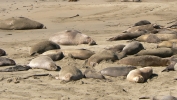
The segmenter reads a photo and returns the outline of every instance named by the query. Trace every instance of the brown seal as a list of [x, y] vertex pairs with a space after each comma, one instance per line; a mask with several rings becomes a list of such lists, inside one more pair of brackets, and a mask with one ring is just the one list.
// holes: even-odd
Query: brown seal
[[63, 66], [59, 72], [59, 77], [56, 77], [56, 79], [59, 79], [65, 81], [69, 81], [82, 79], [84, 76], [82, 73], [77, 67], [73, 66], [64, 66], [64, 68]]
[[109, 47], [104, 48], [104, 49], [109, 50], [111, 50], [113, 52], [117, 52], [118, 53], [122, 51], [125, 46], [126, 45], [119, 44], [117, 45], [116, 45]]
[[86, 69], [83, 74], [84, 74], [85, 77], [88, 78], [101, 79], [105, 79], [105, 78], [101, 73], [94, 71], [96, 70], [90, 69]]
[[42, 53], [49, 50], [56, 49], [60, 49], [60, 46], [57, 44], [53, 42], [49, 41], [43, 41], [38, 43], [37, 43], [30, 48], [29, 55], [33, 55], [37, 53], [41, 54]]
[[81, 32], [74, 30], [68, 30], [60, 32], [57, 33], [53, 36], [49, 38], [49, 40], [54, 42], [58, 44], [65, 45], [76, 45], [83, 44], [96, 45], [96, 43], [92, 38], [85, 34], [82, 34]]
[[146, 34], [144, 35], [143, 35], [137, 38], [136, 40], [142, 42], [155, 43], [159, 43], [161, 40], [154, 34]]
[[136, 66], [165, 66], [169, 64], [170, 63], [168, 58], [161, 58], [156, 56], [148, 55], [145, 55], [141, 56], [129, 56], [122, 59], [117, 62], [120, 64], [122, 64]]
[[28, 66], [19, 65], [15, 65], [15, 66], [7, 68], [0, 70], [0, 72], [11, 72], [22, 71], [26, 71], [32, 68]]
[[55, 63], [51, 58], [47, 56], [41, 56], [43, 55], [37, 57], [33, 59], [32, 59], [28, 65], [29, 66], [32, 68], [37, 69], [43, 69], [51, 71], [54, 71], [58, 69], [57, 65]]
[[129, 72], [127, 76], [127, 80], [131, 82], [142, 83], [146, 81], [148, 80], [146, 79], [149, 79], [153, 72], [153, 69], [150, 67], [145, 67], [143, 68], [135, 69]]
[[11, 17], [13, 18], [9, 18], [5, 20], [0, 21], [0, 29], [9, 30], [18, 30], [33, 29], [38, 29], [47, 28], [42, 24], [40, 23], [24, 17]]
[[121, 0], [121, 2], [141, 2], [141, 0]]
[[0, 49], [0, 56], [5, 56], [6, 54], [6, 52], [2, 49]]
[[163, 70], [161, 71], [164, 72], [173, 71], [177, 70], [177, 63], [176, 65], [177, 61], [176, 55], [175, 55], [171, 57], [170, 60], [170, 64]]
[[147, 20], [141, 20], [137, 22], [132, 26], [139, 26], [144, 25], [151, 24], [151, 22]]
[[116, 67], [108, 67], [104, 69], [103, 69], [99, 72], [103, 75], [115, 77], [121, 76], [125, 76], [132, 70], [137, 68], [133, 66], [118, 66]]
[[12, 65], [16, 65], [15, 61], [11, 59], [3, 57], [0, 57], [0, 66], [7, 66]]

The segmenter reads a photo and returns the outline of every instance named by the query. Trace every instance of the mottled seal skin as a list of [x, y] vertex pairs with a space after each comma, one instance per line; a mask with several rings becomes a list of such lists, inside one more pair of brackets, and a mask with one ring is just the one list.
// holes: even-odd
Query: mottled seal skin
[[109, 50], [111, 50], [113, 52], [117, 52], [118, 53], [122, 51], [125, 46], [126, 45], [124, 45], [118, 44], [120, 45], [116, 45], [109, 47], [104, 48], [104, 49]]
[[34, 45], [30, 48], [29, 55], [31, 55], [31, 56], [37, 53], [41, 54], [45, 52], [46, 51], [56, 49], [60, 49], [60, 46], [57, 44], [53, 42], [49, 41], [43, 41], [41, 42], [40, 42]]
[[90, 69], [86, 69], [83, 74], [84, 74], [85, 78], [89, 78], [100, 79], [105, 79], [105, 78], [101, 73], [97, 72], [94, 70]]
[[96, 45], [96, 43], [92, 38], [85, 34], [83, 34], [80, 32], [76, 30], [67, 30], [65, 31], [59, 32], [55, 34], [56, 35], [50, 37], [49, 40], [61, 45], [76, 45], [83, 44]]
[[0, 49], [0, 56], [5, 56], [6, 54], [6, 52], [2, 49]]
[[28, 66], [16, 65], [15, 66], [7, 68], [0, 70], [0, 72], [11, 72], [22, 71], [26, 71], [32, 68]]
[[155, 43], [159, 43], [161, 40], [154, 34], [144, 34], [146, 35], [142, 35], [135, 40], [142, 42]]
[[136, 38], [147, 33], [146, 31], [136, 31], [138, 32], [128, 33], [123, 33], [119, 34], [116, 36], [108, 39], [107, 41], [111, 41], [124, 40], [128, 40]]
[[165, 95], [161, 95], [159, 96], [154, 96], [152, 100], [177, 100], [177, 97], [171, 96], [172, 95], [163, 96]]
[[156, 29], [158, 29], [158, 28], [156, 24], [146, 24], [148, 25], [135, 26], [131, 27], [124, 31], [122, 32], [125, 33], [133, 33], [139, 31], [145, 31], [154, 33], [155, 32], [156, 34]]
[[135, 66], [145, 66], [143, 67], [148, 66], [165, 66], [169, 64], [170, 62], [168, 58], [161, 58], [156, 56], [148, 55], [144, 55], [142, 56], [129, 56], [122, 59], [117, 62], [120, 64], [130, 65]]
[[3, 57], [0, 57], [0, 66], [7, 66], [12, 65], [16, 65], [15, 61], [11, 59]]
[[73, 66], [64, 66], [64, 68], [63, 66], [59, 72], [59, 77], [56, 77], [56, 79], [60, 79], [61, 80], [69, 82], [67, 81], [69, 81], [82, 79], [84, 76], [82, 73], [77, 67]]
[[103, 75], [115, 77], [121, 76], [125, 76], [132, 70], [136, 69], [136, 67], [132, 66], [121, 66], [117, 67], [109, 67], [101, 70], [100, 73]]
[[86, 60], [85, 64], [89, 66], [93, 67], [97, 64], [104, 60], [109, 60], [113, 61], [118, 60], [118, 59], [117, 55], [113, 52], [109, 50], [103, 50], [103, 51], [96, 53], [93, 55], [87, 60]]
[[173, 54], [173, 52], [171, 48], [159, 48], [155, 49], [150, 49], [142, 50], [136, 54], [134, 55], [139, 56], [148, 55], [152, 55], [164, 58], [165, 57], [171, 57]]
[[40, 23], [29, 19], [24, 17], [11, 17], [13, 18], [9, 18], [5, 20], [0, 21], [0, 29], [9, 30], [18, 30], [33, 29], [38, 29], [47, 28], [42, 24]]
[[119, 53], [118, 56], [119, 59], [123, 59], [121, 58], [128, 56], [126, 55], [131, 55], [135, 54], [144, 49], [143, 45], [139, 42], [138, 41], [134, 41], [128, 44], [123, 48], [122, 52]]
[[149, 79], [153, 72], [153, 69], [150, 67], [145, 67], [143, 68], [135, 69], [129, 72], [127, 76], [127, 80], [131, 82], [142, 83], [143, 83], [148, 79]]
[[51, 58], [47, 56], [41, 56], [43, 55], [37, 57], [33, 59], [32, 59], [28, 65], [29, 66], [32, 68], [37, 69], [45, 69], [46, 70], [53, 71], [57, 70], [57, 66]]
[[151, 22], [147, 20], [141, 20], [137, 22], [132, 26], [139, 26], [144, 25], [151, 24]]

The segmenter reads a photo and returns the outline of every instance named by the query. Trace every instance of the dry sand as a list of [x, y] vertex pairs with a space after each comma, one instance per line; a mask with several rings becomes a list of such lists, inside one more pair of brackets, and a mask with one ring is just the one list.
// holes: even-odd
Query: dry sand
[[[116, 41], [112, 42], [106, 41], [109, 37], [115, 36], [134, 24], [137, 21], [145, 19], [153, 23], [155, 23], [166, 26], [168, 22], [177, 20], [177, 0], [142, 0], [142, 2], [119, 2], [119, 0], [81, 0], [77, 2], [68, 2], [65, 0], [0, 0], [0, 20], [12, 17], [23, 16], [42, 23], [46, 25], [48, 29], [28, 30], [0, 30], [0, 48], [5, 50], [8, 54], [7, 57], [15, 60], [17, 64], [26, 65], [33, 57], [29, 57], [28, 53], [29, 51], [29, 47], [41, 41], [49, 39], [50, 36], [57, 32], [69, 29], [73, 29], [81, 31], [81, 32], [90, 36], [96, 41], [98, 45], [94, 46], [83, 45], [73, 46], [61, 46], [61, 48], [84, 48], [92, 50], [96, 52], [101, 50], [105, 47], [120, 44], [126, 44], [126, 41]], [[151, 97], [155, 95], [170, 95], [177, 96], [177, 81], [172, 79], [177, 78], [176, 71], [170, 72], [165, 72], [161, 73], [161, 70], [165, 68], [165, 66], [161, 67], [153, 67], [154, 73], [159, 75], [142, 84], [128, 82], [124, 77], [106, 77], [110, 80], [87, 79], [83, 79], [76, 81], [64, 83], [49, 76], [37, 77], [33, 77], [26, 79], [19, 79], [28, 75], [39, 74], [49, 73], [53, 76], [59, 75], [57, 71], [48, 71], [37, 69], [33, 69], [28, 71], [16, 72], [0, 72], [0, 96], [1, 100], [138, 100], [138, 98], [144, 96]], [[55, 62], [57, 65], [62, 66], [66, 64], [70, 64], [74, 65], [83, 71], [86, 70], [83, 68], [84, 60], [76, 60], [69, 58], [64, 58], [63, 60]], [[107, 67], [116, 66], [116, 63], [106, 62], [103, 61], [94, 68], [98, 71]], [[156, 44], [143, 43], [146, 48], [152, 48], [156, 47]], [[78, 14], [80, 15], [78, 17], [68, 18]]]

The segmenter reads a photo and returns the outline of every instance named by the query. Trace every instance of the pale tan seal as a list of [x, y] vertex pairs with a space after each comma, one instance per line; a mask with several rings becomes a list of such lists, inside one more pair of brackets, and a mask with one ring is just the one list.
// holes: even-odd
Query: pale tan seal
[[76, 45], [83, 44], [96, 45], [96, 43], [92, 38], [87, 35], [80, 32], [76, 30], [64, 30], [66, 31], [59, 32], [49, 38], [49, 40], [54, 42], [58, 44], [65, 45]]
[[63, 66], [59, 72], [59, 77], [56, 77], [56, 79], [59, 79], [65, 81], [69, 81], [82, 79], [84, 76], [82, 73], [77, 67], [68, 65], [69, 66]]
[[135, 39], [138, 41], [142, 42], [155, 43], [159, 43], [161, 40], [154, 34], [144, 34], [146, 35], [142, 35]]
[[143, 68], [135, 69], [129, 72], [127, 76], [127, 80], [131, 82], [142, 83], [146, 81], [148, 79], [149, 79], [153, 72], [153, 69], [150, 67], [145, 67]]
[[51, 41], [44, 41], [37, 43], [30, 48], [29, 55], [33, 55], [37, 53], [41, 54], [42, 53], [49, 50], [56, 49], [60, 49], [60, 46], [57, 44]]
[[43, 69], [51, 71], [53, 71], [57, 70], [57, 66], [53, 60], [49, 57], [47, 56], [41, 56], [43, 55], [37, 57], [33, 59], [32, 59], [28, 65], [29, 66], [32, 68], [37, 69]]
[[5, 20], [0, 21], [0, 29], [9, 30], [18, 30], [33, 29], [39, 29], [46, 28], [44, 25], [36, 21], [34, 21], [30, 19], [23, 17], [11, 17], [13, 18], [9, 18]]
[[175, 45], [173, 44], [177, 44], [177, 39], [171, 39], [167, 41], [163, 41], [161, 42], [156, 46], [159, 48], [164, 47], [171, 48]]
[[159, 96], [155, 96], [151, 99], [154, 100], [177, 100], [177, 97], [176, 97], [169, 95], [157, 95]]

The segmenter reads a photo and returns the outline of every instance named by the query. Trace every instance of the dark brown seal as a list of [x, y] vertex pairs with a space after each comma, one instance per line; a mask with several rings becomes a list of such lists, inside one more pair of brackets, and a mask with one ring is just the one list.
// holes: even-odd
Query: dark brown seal
[[169, 62], [170, 64], [169, 59], [165, 58], [161, 58], [156, 56], [148, 55], [145, 55], [141, 56], [129, 56], [122, 59], [117, 62], [120, 64], [122, 64], [136, 66], [165, 66], [169, 64]]
[[139, 26], [144, 25], [151, 24], [151, 22], [147, 20], [141, 20], [137, 22], [132, 26]]
[[86, 69], [83, 74], [84, 74], [85, 77], [88, 78], [101, 79], [105, 79], [105, 78], [101, 73], [94, 71], [96, 70], [90, 69]]
[[57, 44], [53, 42], [49, 41], [44, 41], [37, 43], [30, 48], [29, 55], [33, 55], [37, 53], [41, 54], [46, 51], [56, 49], [60, 49], [60, 46]]
[[38, 29], [47, 28], [42, 24], [40, 23], [24, 17], [11, 17], [13, 18], [9, 18], [5, 20], [0, 21], [0, 29], [9, 30], [18, 30], [33, 29]]
[[0, 56], [5, 56], [6, 54], [6, 52], [2, 49], [0, 49]]
[[117, 67], [109, 67], [101, 70], [100, 73], [103, 75], [115, 77], [121, 76], [125, 76], [132, 70], [137, 68], [133, 66], [119, 66]]
[[76, 45], [83, 44], [96, 45], [96, 43], [92, 38], [87, 35], [80, 32], [76, 30], [67, 30], [65, 31], [59, 32], [57, 33], [53, 36], [49, 38], [49, 40], [54, 42], [58, 44], [65, 45]]
[[11, 59], [3, 57], [0, 57], [0, 66], [7, 66], [12, 65], [16, 65], [15, 61]]
[[26, 71], [32, 68], [28, 66], [19, 65], [15, 65], [15, 66], [7, 68], [0, 70], [0, 72], [11, 72], [22, 71]]

